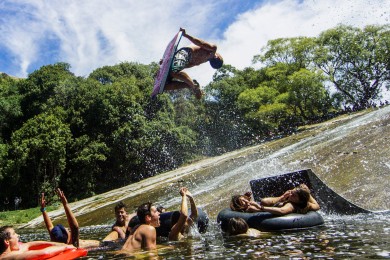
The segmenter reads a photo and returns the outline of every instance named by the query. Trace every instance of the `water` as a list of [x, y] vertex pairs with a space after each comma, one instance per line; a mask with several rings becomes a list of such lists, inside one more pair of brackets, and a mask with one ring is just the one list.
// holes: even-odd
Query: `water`
[[[180, 242], [172, 243], [161, 241], [163, 248], [159, 248], [157, 258], [166, 259], [246, 259], [250, 258], [275, 259], [390, 259], [390, 214], [376, 214], [349, 216], [338, 216], [322, 214], [326, 224], [314, 228], [274, 233], [266, 233], [260, 238], [225, 238], [216, 222], [218, 212], [229, 205], [229, 200], [233, 194], [241, 194], [249, 189], [249, 180], [310, 168], [335, 191], [358, 205], [371, 210], [385, 210], [390, 208], [390, 149], [388, 144], [390, 139], [390, 106], [369, 113], [356, 116], [350, 116], [313, 127], [309, 130], [286, 138], [203, 161], [128, 186], [105, 194], [71, 204], [81, 226], [81, 238], [101, 240], [105, 237], [114, 221], [113, 207], [117, 201], [122, 200], [133, 210], [134, 206], [146, 201], [152, 201], [163, 205], [170, 210], [177, 210], [180, 202], [179, 190], [180, 186], [187, 186], [194, 196], [196, 202], [210, 217], [210, 226], [207, 232], [197, 237]], [[119, 255], [111, 247], [90, 251], [86, 259], [115, 259], [134, 258], [134, 256]], [[49, 239], [42, 225], [38, 227], [18, 230], [23, 241]], [[54, 211], [52, 216], [63, 216], [63, 211]], [[33, 226], [43, 221], [41, 217], [31, 222]], [[137, 258], [149, 257], [147, 253], [138, 253]], [[64, 218], [54, 221], [66, 224]]]
[[[206, 233], [200, 236], [180, 242], [173, 242], [162, 241], [156, 258], [163, 259], [251, 259], [255, 258], [266, 259], [390, 259], [390, 216], [378, 214], [363, 214], [354, 216], [344, 216], [324, 215], [325, 224], [321, 226], [307, 229], [270, 233], [265, 233], [259, 238], [246, 238], [224, 237], [214, 219]], [[129, 255], [117, 254], [113, 249], [109, 247], [91, 251], [82, 259], [131, 259], [136, 257]], [[110, 227], [102, 225], [81, 228], [81, 237], [87, 239], [102, 239], [108, 232]], [[49, 239], [45, 230], [23, 230], [21, 240]], [[147, 253], [138, 253], [137, 258], [149, 258]]]

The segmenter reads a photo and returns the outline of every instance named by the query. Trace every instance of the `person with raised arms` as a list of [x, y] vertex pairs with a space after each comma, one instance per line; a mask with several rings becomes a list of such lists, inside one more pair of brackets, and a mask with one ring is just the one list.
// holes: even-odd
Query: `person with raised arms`
[[197, 99], [201, 98], [203, 94], [197, 81], [192, 79], [184, 70], [185, 69], [200, 65], [204, 63], [209, 62], [212, 68], [217, 69], [221, 68], [223, 64], [223, 59], [221, 55], [217, 51], [217, 47], [215, 44], [209, 43], [203, 40], [187, 34], [185, 29], [180, 28], [181, 33], [182, 31], [182, 36], [186, 38], [194, 44], [177, 50], [174, 56], [165, 90], [174, 90], [178, 89], [187, 88], [193, 90]]
[[[180, 212], [179, 214], [173, 213], [171, 217], [171, 230], [168, 236], [169, 240], [181, 240], [184, 236], [190, 232], [190, 228], [196, 220], [198, 216], [198, 211], [192, 195], [186, 187], [182, 187], [179, 192], [182, 198]], [[191, 207], [191, 214], [188, 218], [188, 213], [187, 198], [189, 199]]]
[[51, 241], [57, 242], [61, 242], [67, 244], [72, 244], [76, 247], [86, 248], [93, 247], [98, 247], [100, 244], [100, 242], [96, 240], [79, 240], [79, 225], [77, 220], [69, 206], [67, 199], [62, 190], [58, 188], [56, 191], [58, 196], [60, 199], [64, 208], [70, 230], [66, 229], [63, 225], [59, 224], [54, 226], [45, 208], [46, 204], [44, 193], [42, 193], [41, 200], [41, 210], [45, 224], [50, 236]]

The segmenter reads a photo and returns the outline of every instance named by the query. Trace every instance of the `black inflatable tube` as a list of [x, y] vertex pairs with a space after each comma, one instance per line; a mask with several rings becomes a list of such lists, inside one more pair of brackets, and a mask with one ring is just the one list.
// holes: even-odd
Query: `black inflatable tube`
[[[178, 211], [172, 211], [170, 212], [165, 212], [160, 214], [160, 227], [156, 227], [157, 236], [168, 237], [171, 227], [171, 216], [174, 214], [180, 214], [180, 212]], [[209, 220], [208, 216], [202, 209], [198, 208], [197, 207], [198, 211], [197, 225], [199, 233], [204, 233], [207, 231]], [[135, 216], [130, 222], [129, 226], [132, 227], [140, 223], [137, 216]]]
[[231, 218], [237, 217], [242, 218], [248, 223], [249, 227], [254, 228], [261, 231], [274, 231], [292, 229], [306, 228], [315, 226], [320, 225], [324, 223], [322, 216], [317, 212], [311, 211], [306, 214], [293, 213], [283, 216], [276, 216], [272, 214], [267, 212], [249, 213], [244, 212], [232, 211], [229, 207], [219, 212], [217, 217], [217, 221], [220, 225], [222, 230], [226, 232], [228, 227], [228, 223]]

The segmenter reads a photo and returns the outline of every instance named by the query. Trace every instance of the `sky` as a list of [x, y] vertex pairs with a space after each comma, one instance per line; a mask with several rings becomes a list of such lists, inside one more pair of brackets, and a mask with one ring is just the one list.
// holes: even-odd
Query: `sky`
[[[390, 24], [390, 1], [386, 0], [210, 0], [34, 0], [0, 0], [0, 71], [13, 76], [24, 77], [42, 66], [59, 62], [65, 62], [70, 64], [72, 72], [77, 76], [87, 77], [94, 69], [108, 65], [114, 65], [123, 62], [137, 62], [145, 64], [159, 61], [167, 45], [181, 26], [185, 28], [187, 33], [216, 44], [226, 63], [240, 69], [253, 66], [252, 59], [266, 45], [268, 40], [284, 37], [317, 36], [323, 31], [341, 24], [350, 25], [362, 28], [369, 24]], [[215, 71], [207, 64], [189, 69], [188, 73], [203, 86], [210, 82]], [[182, 39], [180, 47], [191, 43], [186, 39]]]

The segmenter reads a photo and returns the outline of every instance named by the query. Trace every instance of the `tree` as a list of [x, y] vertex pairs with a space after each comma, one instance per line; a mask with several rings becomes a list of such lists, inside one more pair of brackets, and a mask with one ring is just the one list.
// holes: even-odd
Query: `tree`
[[47, 190], [53, 190], [59, 186], [59, 182], [61, 177], [64, 172], [66, 164], [66, 147], [71, 135], [69, 127], [61, 121], [63, 111], [59, 110], [56, 114], [52, 113], [44, 113], [27, 120], [25, 124], [19, 129], [13, 133], [10, 146], [9, 163], [9, 179], [13, 181], [9, 184], [20, 188], [21, 195], [28, 200], [26, 205], [32, 206], [36, 206], [36, 201], [34, 195]]
[[7, 159], [8, 151], [8, 147], [7, 145], [0, 142], [0, 184], [3, 179], [5, 175], [6, 171]]
[[268, 41], [266, 46], [261, 49], [262, 53], [263, 54], [255, 55], [253, 59], [253, 63], [261, 62], [262, 63], [269, 67], [271, 67], [281, 63], [292, 66], [292, 70], [296, 71], [302, 68], [309, 68], [312, 64], [313, 56], [313, 52], [316, 45], [315, 38], [305, 37], [296, 37], [294, 38], [281, 38], [273, 40]]
[[1, 74], [0, 77], [0, 136], [5, 142], [9, 142], [12, 132], [17, 129], [20, 124], [20, 120], [22, 116], [22, 112], [20, 103], [21, 97], [18, 92], [17, 86], [18, 80], [12, 78], [5, 74]]
[[323, 84], [324, 78], [321, 73], [315, 73], [310, 71], [306, 69], [301, 69], [288, 77], [289, 82], [288, 93], [288, 98], [286, 104], [287, 107], [291, 108], [295, 117], [300, 117], [306, 120], [310, 119], [314, 119], [318, 117], [323, 115], [324, 112], [327, 112], [331, 105], [329, 101], [327, 92]]
[[349, 26], [341, 25], [335, 28], [330, 29], [322, 33], [318, 38], [318, 47], [315, 53], [315, 61], [318, 67], [327, 75], [329, 80], [342, 95], [346, 102], [345, 103], [352, 106], [357, 109], [362, 109], [370, 106], [381, 97], [380, 93], [382, 87], [389, 87], [390, 75], [389, 71], [390, 55], [390, 25], [383, 25], [379, 26], [373, 25], [367, 26], [363, 29], [356, 28]]
[[70, 65], [66, 63], [55, 63], [57, 64], [44, 66], [30, 74], [27, 79], [20, 82], [19, 87], [19, 92], [22, 96], [21, 105], [25, 121], [26, 120], [33, 117], [44, 111], [49, 107], [47, 103], [55, 94], [56, 87], [60, 85], [63, 81], [74, 77], [73, 73], [70, 72]]

